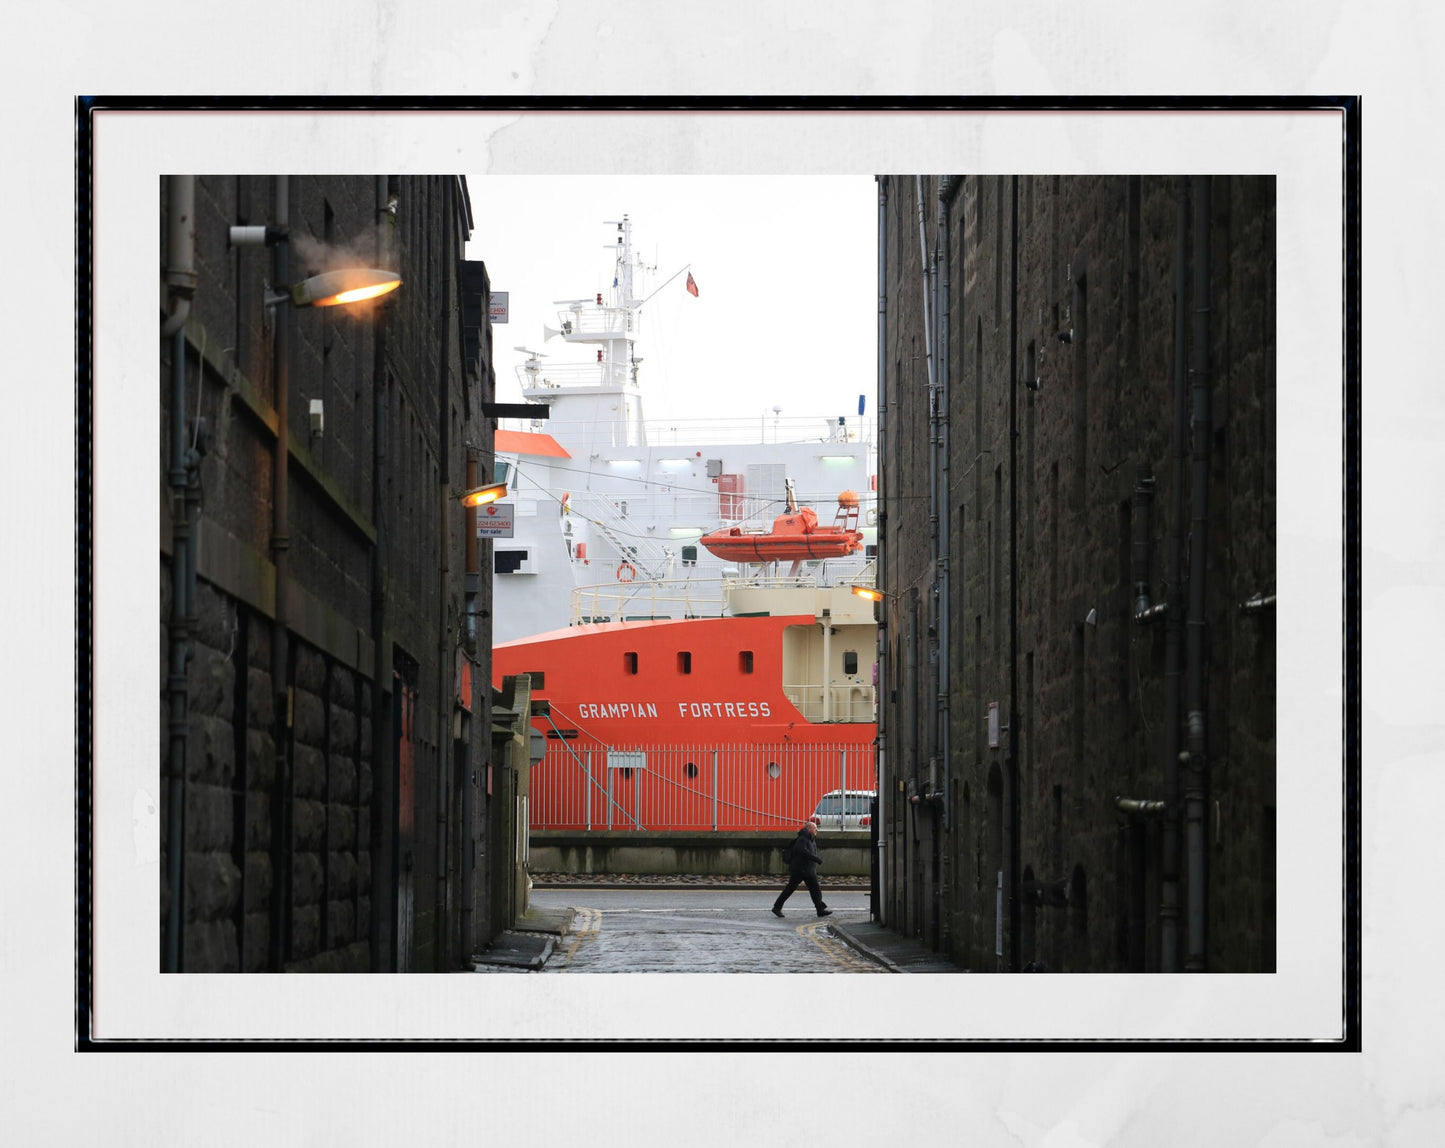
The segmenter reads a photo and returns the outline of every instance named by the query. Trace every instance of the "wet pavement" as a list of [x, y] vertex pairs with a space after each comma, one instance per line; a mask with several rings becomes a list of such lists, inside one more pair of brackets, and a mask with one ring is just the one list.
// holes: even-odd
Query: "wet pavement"
[[780, 883], [776, 878], [703, 884], [674, 879], [582, 884], [573, 882], [534, 886], [527, 915], [473, 961], [477, 972], [615, 973], [619, 972], [792, 973], [963, 972], [946, 958], [927, 950], [918, 939], [905, 937], [868, 919], [868, 884], [834, 883], [823, 890], [832, 915], [816, 917], [805, 890], [798, 890], [785, 906], [783, 920], [769, 912]]

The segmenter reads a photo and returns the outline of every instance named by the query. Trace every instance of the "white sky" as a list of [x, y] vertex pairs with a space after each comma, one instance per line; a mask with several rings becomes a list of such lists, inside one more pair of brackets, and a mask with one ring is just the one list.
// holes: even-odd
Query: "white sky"
[[520, 401], [515, 368], [526, 356], [513, 348], [522, 345], [554, 355], [557, 362], [586, 361], [592, 347], [542, 340], [542, 325], [557, 326], [555, 300], [579, 298], [610, 290], [616, 230], [603, 223], [631, 217], [634, 253], [656, 268], [643, 297], [689, 263], [700, 295], [687, 294], [685, 273], [661, 289], [643, 308], [639, 343], [645, 417], [650, 421], [759, 417], [781, 404], [783, 416], [856, 416], [859, 395], [868, 395], [866, 415], [872, 418], [876, 386], [877, 188], [871, 176], [467, 176], [476, 226], [466, 256], [486, 262], [493, 290], [509, 292], [509, 323], [494, 329], [494, 357], [500, 401]]

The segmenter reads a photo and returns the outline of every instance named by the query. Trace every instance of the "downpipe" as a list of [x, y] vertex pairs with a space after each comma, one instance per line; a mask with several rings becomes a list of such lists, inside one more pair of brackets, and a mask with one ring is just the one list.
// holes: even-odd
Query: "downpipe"
[[1019, 898], [1020, 872], [1021, 804], [1016, 732], [1018, 720], [1018, 614], [1017, 475], [1018, 303], [1018, 178], [1015, 174], [1011, 181], [1009, 403], [1010, 461], [1010, 575], [1009, 694], [1007, 775], [1009, 784], [1009, 878], [1008, 901], [1010, 932], [1009, 970], [1018, 972], [1022, 917]]
[[[278, 424], [273, 455], [273, 510], [271, 549], [274, 572], [274, 608], [272, 632], [271, 673], [274, 719], [275, 789], [273, 802], [272, 843], [273, 874], [270, 968], [281, 972], [290, 949], [291, 850], [292, 811], [290, 736], [291, 712], [288, 679], [289, 647], [288, 573], [289, 531], [289, 387], [291, 304], [283, 302], [275, 304], [274, 335], [274, 398]], [[281, 236], [273, 247], [273, 283], [282, 291], [291, 279], [289, 253], [289, 176], [275, 176], [275, 224]]]
[[[887, 394], [886, 386], [888, 185], [885, 177], [878, 176], [877, 269], [876, 404], [878, 414], [877, 461], [880, 489], [877, 496], [885, 511], [878, 516], [877, 549], [878, 586], [881, 590], [887, 575], [886, 555], [886, 442]], [[887, 766], [886, 731], [888, 709], [884, 703], [891, 670], [887, 660], [886, 627], [880, 623], [875, 640], [878, 680], [875, 692], [875, 716], [877, 720], [876, 759], [880, 815], [890, 828], [893, 823], [890, 813], [892, 803]], [[883, 925], [893, 916], [890, 909], [892, 886], [890, 881], [888, 896], [881, 896], [875, 887], [872, 896], [873, 916]], [[889, 832], [879, 832], [879, 873], [888, 873], [887, 861], [891, 854]], [[883, 608], [882, 603], [875, 603], [875, 617]]]
[[[377, 857], [391, 860], [384, 882], [373, 879], [373, 906], [371, 925], [372, 967], [377, 970], [394, 971], [398, 966], [395, 943], [397, 873], [392, 855], [395, 845], [394, 832], [396, 791], [393, 785], [391, 710], [389, 699], [390, 660], [385, 641], [386, 607], [386, 501], [384, 496], [387, 458], [386, 306], [383, 299], [373, 311], [373, 427], [371, 513], [375, 536], [371, 554], [370, 620], [373, 643], [372, 678], [373, 778], [376, 797], [372, 804], [372, 839], [378, 850]], [[387, 176], [378, 176], [375, 184], [377, 266], [387, 266], [388, 238], [395, 202], [389, 193]], [[383, 905], [388, 912], [377, 911]]]
[[169, 312], [161, 327], [161, 339], [172, 343], [168, 409], [169, 431], [169, 467], [167, 476], [172, 498], [171, 610], [169, 619], [167, 841], [168, 910], [163, 969], [168, 972], [180, 972], [184, 871], [184, 811], [188, 724], [188, 665], [191, 655], [191, 582], [186, 573], [193, 568], [193, 547], [188, 490], [198, 475], [199, 457], [192, 457], [185, 447], [185, 328], [196, 283], [194, 252], [194, 176], [168, 176], [168, 253], [165, 280], [170, 291]]
[[448, 971], [451, 949], [451, 922], [449, 856], [451, 811], [450, 806], [453, 744], [452, 725], [454, 670], [448, 611], [448, 587], [451, 515], [448, 387], [452, 297], [451, 196], [449, 183], [442, 188], [444, 231], [442, 242], [443, 285], [441, 314], [438, 320], [438, 376], [437, 380], [439, 481], [437, 493], [438, 517], [438, 702], [436, 810], [437, 831], [436, 858], [437, 972]]
[[1194, 259], [1192, 300], [1194, 308], [1190, 369], [1192, 400], [1192, 514], [1190, 554], [1190, 597], [1187, 630], [1188, 684], [1187, 736], [1188, 754], [1185, 800], [1189, 858], [1189, 909], [1186, 972], [1207, 970], [1206, 937], [1207, 860], [1205, 827], [1207, 792], [1205, 665], [1206, 624], [1205, 620], [1208, 525], [1209, 446], [1212, 432], [1209, 387], [1210, 294], [1211, 282], [1210, 249], [1211, 192], [1210, 177], [1197, 175], [1193, 180]]
[[1187, 286], [1189, 208], [1188, 185], [1181, 179], [1178, 186], [1176, 228], [1174, 302], [1173, 419], [1171, 438], [1171, 507], [1165, 603], [1152, 606], [1149, 611], [1164, 609], [1166, 620], [1164, 751], [1163, 770], [1164, 794], [1167, 810], [1162, 827], [1162, 869], [1160, 917], [1161, 972], [1179, 971], [1180, 779], [1183, 637], [1183, 524], [1185, 513], [1185, 475], [1184, 454], [1188, 431], [1186, 290]]

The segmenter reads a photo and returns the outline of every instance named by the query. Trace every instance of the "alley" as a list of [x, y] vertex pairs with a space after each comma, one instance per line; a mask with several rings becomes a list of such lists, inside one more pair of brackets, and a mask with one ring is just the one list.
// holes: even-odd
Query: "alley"
[[830, 922], [861, 922], [867, 919], [866, 890], [839, 890], [826, 894], [833, 916], [818, 919], [802, 890], [788, 902], [782, 921], [769, 912], [774, 890], [702, 888], [694, 889], [537, 889], [532, 895], [533, 904], [542, 909], [570, 907], [576, 911], [570, 932], [561, 937], [544, 971], [550, 973], [670, 972], [711, 973], [874, 973], [886, 970], [854, 951], [830, 932]]

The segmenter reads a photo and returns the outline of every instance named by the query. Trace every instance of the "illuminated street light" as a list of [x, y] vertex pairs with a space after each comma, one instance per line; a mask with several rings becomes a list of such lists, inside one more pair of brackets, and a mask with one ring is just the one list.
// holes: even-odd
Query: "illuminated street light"
[[850, 592], [859, 597], [874, 602], [881, 602], [886, 595], [884, 592], [874, 587], [859, 585], [853, 585]]
[[399, 287], [402, 281], [398, 272], [368, 268], [349, 268], [322, 273], [304, 280], [290, 288], [291, 303], [298, 306], [308, 305], [320, 307], [348, 304], [383, 295]]
[[463, 507], [470, 508], [495, 502], [507, 495], [507, 485], [503, 483], [494, 483], [472, 489], [459, 496], [458, 499]]

